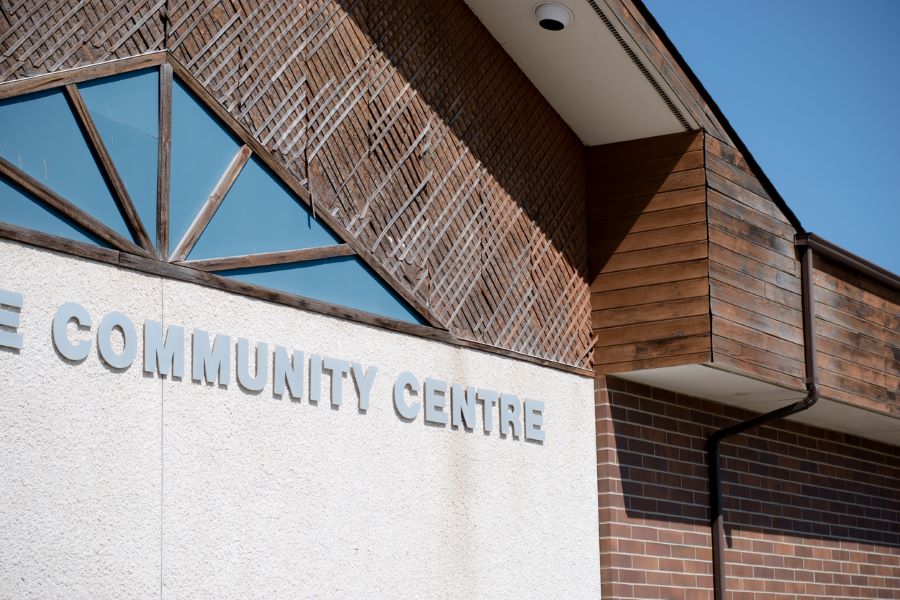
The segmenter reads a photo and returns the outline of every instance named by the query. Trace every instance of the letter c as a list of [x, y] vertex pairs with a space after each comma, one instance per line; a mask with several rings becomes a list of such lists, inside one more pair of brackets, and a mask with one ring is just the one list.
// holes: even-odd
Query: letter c
[[399, 415], [403, 418], [409, 420], [415, 419], [420, 409], [420, 402], [414, 401], [407, 404], [404, 399], [404, 392], [408, 386], [412, 395], [418, 394], [419, 390], [419, 383], [416, 377], [409, 372], [404, 372], [397, 376], [394, 387], [394, 405]]
[[84, 360], [88, 355], [91, 344], [89, 340], [82, 340], [76, 343], [70, 341], [67, 334], [67, 327], [69, 322], [74, 320], [79, 327], [85, 327], [89, 329], [92, 325], [92, 320], [84, 307], [77, 303], [67, 302], [60, 306], [54, 317], [52, 325], [52, 336], [54, 344], [61, 355], [69, 360], [76, 361]]

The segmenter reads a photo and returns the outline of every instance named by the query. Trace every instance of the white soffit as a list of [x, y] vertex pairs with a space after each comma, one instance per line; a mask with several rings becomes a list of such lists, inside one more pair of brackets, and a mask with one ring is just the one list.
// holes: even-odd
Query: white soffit
[[[805, 397], [805, 393], [788, 389], [707, 365], [698, 364], [659, 368], [616, 374], [615, 377], [635, 382], [762, 413], [770, 411]], [[812, 408], [787, 418], [821, 428], [847, 433], [893, 445], [900, 445], [900, 419], [824, 398], [822, 398]]]
[[[540, 28], [533, 10], [542, 0], [465, 0], [471, 9], [559, 114], [586, 145], [596, 145], [680, 132], [686, 130], [596, 13], [588, 0], [558, 0], [574, 13], [574, 21], [562, 31], [548, 31]], [[697, 128], [676, 98], [633, 42], [602, 0], [594, 0], [679, 110], [692, 128]]]

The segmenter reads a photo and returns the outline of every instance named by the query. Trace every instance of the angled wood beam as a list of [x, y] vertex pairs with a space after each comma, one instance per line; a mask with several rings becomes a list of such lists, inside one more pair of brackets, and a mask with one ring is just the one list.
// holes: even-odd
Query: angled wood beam
[[135, 207], [90, 114], [89, 110], [75, 84], [69, 84], [64, 87], [66, 97], [84, 135], [94, 155], [98, 162], [104, 177], [112, 191], [118, 207], [127, 225], [137, 241], [146, 251], [152, 253], [155, 249], [143, 225]]
[[164, 64], [160, 66], [159, 79], [159, 104], [157, 194], [157, 253], [160, 258], [166, 258], [169, 254], [170, 197], [172, 101], [173, 74], [171, 64]]
[[355, 251], [347, 244], [338, 244], [329, 246], [253, 254], [229, 257], [189, 261], [177, 263], [183, 266], [205, 271], [218, 271], [312, 261], [321, 259], [356, 255]]
[[148, 257], [148, 252], [123, 237], [73, 204], [63, 198], [37, 180], [4, 159], [0, 157], [0, 175], [17, 184], [40, 201], [54, 209], [68, 219], [115, 248], [124, 251]]
[[172, 54], [167, 54], [167, 60], [172, 66], [174, 73], [209, 109], [215, 115], [226, 124], [237, 137], [250, 147], [257, 156], [307, 207], [311, 208], [316, 216], [350, 245], [371, 270], [389, 285], [391, 289], [423, 317], [431, 326], [446, 330], [446, 326], [424, 301], [406, 288], [399, 282], [398, 277], [381, 264], [372, 251], [361, 241], [352, 235], [341, 221], [328, 211], [316, 211], [312, 201], [310, 192], [297, 176], [281, 163], [269, 149], [259, 142], [245, 126], [231, 115], [223, 106]]
[[129, 72], [162, 64], [167, 60], [167, 51], [157, 51], [141, 55], [114, 60], [98, 64], [81, 67], [0, 83], [0, 100], [28, 93], [50, 89], [65, 85], [93, 79], [104, 76]]
[[179, 243], [170, 256], [170, 260], [174, 262], [184, 261], [209, 223], [236, 179], [251, 156], [252, 150], [245, 144], [239, 150], [226, 169], [210, 195]]

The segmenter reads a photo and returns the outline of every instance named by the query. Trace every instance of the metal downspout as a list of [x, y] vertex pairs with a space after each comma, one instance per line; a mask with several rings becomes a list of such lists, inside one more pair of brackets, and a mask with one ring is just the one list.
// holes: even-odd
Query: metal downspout
[[805, 368], [807, 396], [800, 401], [714, 432], [708, 437], [707, 446], [709, 467], [710, 520], [712, 539], [714, 600], [725, 600], [726, 593], [725, 556], [725, 535], [722, 502], [720, 453], [720, 444], [725, 439], [766, 423], [806, 410], [816, 403], [818, 399], [816, 356], [815, 343], [813, 285], [813, 250], [810, 245], [797, 243], [801, 253], [801, 297], [805, 359]]

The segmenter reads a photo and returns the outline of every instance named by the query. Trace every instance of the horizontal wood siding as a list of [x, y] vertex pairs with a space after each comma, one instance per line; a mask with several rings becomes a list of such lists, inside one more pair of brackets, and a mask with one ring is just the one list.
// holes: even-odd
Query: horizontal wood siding
[[836, 399], [867, 408], [900, 416], [900, 292], [887, 288], [837, 265], [818, 255], [815, 262], [814, 285], [816, 316], [817, 354], [820, 386], [823, 396]]
[[692, 132], [589, 148], [587, 152], [589, 241], [591, 262], [591, 324], [596, 339], [593, 362], [599, 374], [710, 361], [710, 328], [708, 270], [708, 249], [703, 134]]
[[802, 389], [805, 372], [802, 326], [800, 266], [794, 247], [795, 230], [773, 201], [737, 150], [714, 136], [706, 135], [705, 140], [705, 164], [708, 187], [709, 265], [712, 324], [713, 362], [772, 382]]

